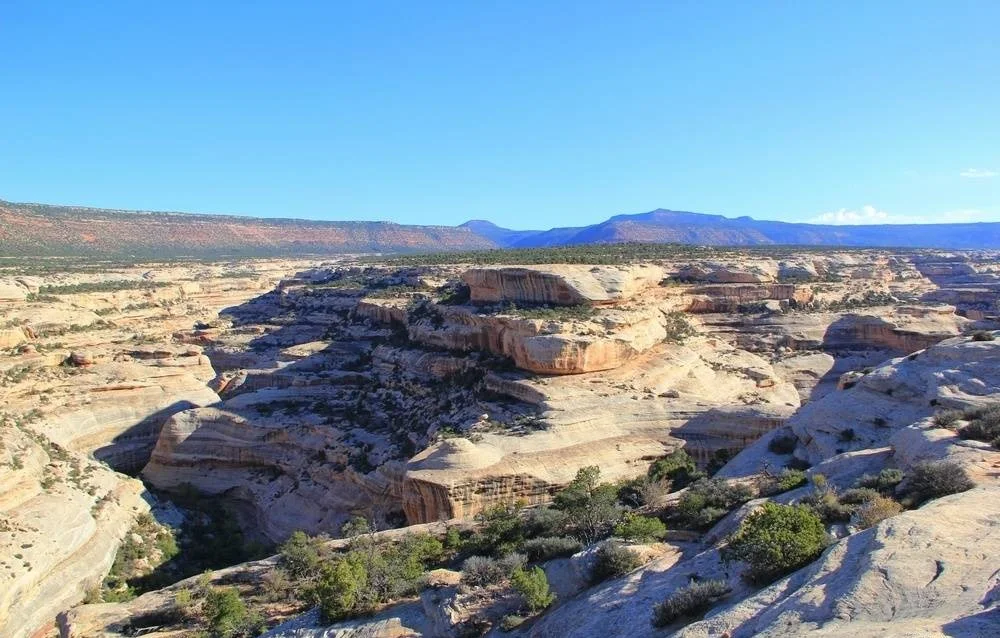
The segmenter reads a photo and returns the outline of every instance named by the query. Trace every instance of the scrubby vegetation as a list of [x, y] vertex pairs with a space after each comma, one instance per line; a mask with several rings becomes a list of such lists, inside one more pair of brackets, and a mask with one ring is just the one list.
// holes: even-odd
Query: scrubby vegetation
[[678, 506], [671, 516], [682, 526], [691, 529], [704, 529], [709, 527], [737, 506], [751, 499], [754, 495], [753, 489], [745, 485], [731, 484], [723, 479], [699, 479], [689, 487], [682, 497]]
[[907, 498], [915, 504], [919, 504], [931, 499], [966, 491], [972, 488], [974, 484], [962, 467], [953, 461], [942, 460], [942, 461], [925, 462], [915, 465], [907, 478]]
[[150, 514], [142, 514], [137, 519], [132, 529], [123, 539], [109, 573], [105, 578], [99, 591], [92, 592], [87, 595], [92, 601], [117, 602], [132, 599], [137, 593], [137, 588], [145, 590], [148, 586], [142, 587], [142, 577], [147, 575], [156, 567], [174, 558], [180, 552], [172, 529], [157, 523]]
[[528, 569], [518, 567], [513, 573], [511, 580], [514, 588], [522, 597], [529, 609], [533, 612], [537, 612], [551, 605], [555, 600], [556, 596], [551, 592], [545, 572], [538, 566]]
[[748, 516], [723, 550], [723, 557], [727, 562], [742, 561], [748, 564], [747, 578], [756, 583], [768, 583], [807, 564], [816, 558], [827, 544], [827, 534], [823, 522], [810, 508], [800, 505], [784, 505], [768, 502]]
[[669, 480], [673, 489], [680, 489], [696, 480], [705, 477], [704, 473], [697, 470], [694, 460], [681, 448], [677, 448], [667, 455], [655, 461], [648, 470], [648, 477], [654, 481]]
[[114, 292], [126, 290], [151, 290], [168, 286], [166, 282], [143, 280], [109, 280], [111, 281], [91, 282], [61, 285], [44, 285], [39, 287], [38, 295], [53, 295], [98, 292]]
[[595, 560], [591, 572], [591, 580], [595, 583], [627, 574], [642, 565], [642, 560], [636, 553], [617, 541], [611, 540], [603, 543], [595, 553]]
[[285, 595], [305, 605], [317, 605], [324, 619], [330, 622], [372, 612], [380, 606], [416, 592], [419, 588], [421, 577], [428, 567], [440, 564], [445, 557], [445, 549], [440, 540], [426, 534], [409, 534], [396, 541], [377, 537], [364, 524], [355, 523], [344, 531], [355, 533], [344, 551], [334, 551], [327, 548], [321, 539], [308, 537], [300, 533], [294, 534], [280, 549], [280, 566], [289, 582]]
[[[1000, 449], [1000, 403], [985, 406], [969, 408], [964, 410], [949, 410], [938, 412], [934, 419], [936, 424], [942, 427], [956, 428], [959, 435], [963, 438], [985, 442], [990, 444], [995, 448]], [[963, 426], [957, 427], [960, 421], [966, 422]]]
[[657, 627], [665, 627], [681, 619], [694, 620], [702, 616], [720, 600], [729, 594], [731, 590], [724, 580], [714, 580], [700, 581], [694, 580], [687, 585], [675, 591], [663, 602], [657, 605], [654, 609], [652, 624]]
[[636, 514], [632, 512], [626, 512], [623, 518], [614, 528], [614, 535], [630, 542], [648, 542], [661, 539], [666, 533], [666, 527], [663, 522], [656, 518]]
[[606, 483], [600, 483], [600, 469], [596, 466], [581, 468], [571, 483], [554, 498], [553, 506], [566, 514], [570, 532], [587, 544], [608, 536], [621, 517], [624, 511], [618, 500], [618, 489], [613, 485]]
[[577, 320], [582, 321], [592, 319], [597, 310], [590, 304], [586, 303], [567, 305], [517, 305], [511, 302], [507, 302], [488, 307], [491, 314], [505, 314], [528, 320], [536, 319], [540, 320], [563, 321]]
[[697, 334], [697, 331], [687, 318], [684, 312], [675, 311], [668, 313], [665, 317], [664, 328], [666, 333], [663, 341], [670, 343], [682, 343], [689, 338]]
[[864, 500], [855, 511], [852, 520], [853, 525], [860, 529], [867, 529], [890, 517], [894, 516], [902, 511], [902, 505], [891, 498], [878, 494], [874, 494]]
[[228, 587], [220, 588], [216, 587], [209, 590], [204, 600], [204, 610], [211, 636], [219, 638], [252, 638], [260, 634], [264, 627], [263, 618], [257, 613], [251, 613], [235, 587]]

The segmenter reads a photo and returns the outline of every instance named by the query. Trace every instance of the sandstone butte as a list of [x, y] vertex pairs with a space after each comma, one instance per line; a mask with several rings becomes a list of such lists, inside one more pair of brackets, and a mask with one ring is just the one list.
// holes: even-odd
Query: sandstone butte
[[[315, 615], [261, 602], [272, 636], [459, 636], [473, 619], [487, 619], [489, 635], [557, 636], [988, 635], [996, 628], [1000, 533], [1000, 455], [990, 444], [961, 438], [933, 421], [938, 410], [987, 405], [1000, 398], [1000, 340], [992, 341], [1000, 279], [993, 254], [932, 252], [721, 250], [707, 258], [673, 257], [622, 265], [413, 266], [345, 258], [325, 263], [268, 259], [204, 264], [130, 264], [105, 271], [0, 272], [0, 330], [3, 422], [0, 431], [0, 636], [126, 636], [142, 618], [165, 618], [180, 589], [198, 587], [197, 576], [122, 602], [90, 603], [125, 540], [138, 544], [136, 523], [150, 510], [167, 526], [181, 527], [172, 494], [194, 493], [230, 508], [247, 536], [273, 547], [296, 530], [335, 536], [350, 517], [363, 513], [388, 535], [472, 525], [475, 514], [502, 503], [546, 504], [585, 466], [598, 465], [605, 482], [642, 477], [653, 461], [679, 448], [729, 482], [758, 486], [764, 476], [792, 461], [844, 491], [862, 475], [947, 458], [966, 468], [976, 487], [897, 514], [866, 530], [833, 525], [834, 541], [816, 561], [766, 587], [749, 586], [720, 556], [721, 543], [765, 499], [791, 503], [809, 494], [809, 486], [749, 501], [699, 535], [673, 533], [663, 542], [634, 546], [645, 564], [623, 577], [592, 586], [586, 576], [596, 548], [542, 564], [558, 599], [550, 609], [506, 633], [498, 626], [513, 604], [509, 595], [470, 592], [449, 569], [432, 572], [433, 587], [367, 617], [326, 626]], [[658, 630], [649, 621], [653, 608], [694, 574], [726, 580], [732, 592], [702, 619]], [[276, 558], [217, 569], [207, 581], [253, 588], [272, 576]], [[148, 635], [184, 636], [198, 626], [159, 621]], [[779, 436], [792, 442], [783, 454], [772, 451]]]

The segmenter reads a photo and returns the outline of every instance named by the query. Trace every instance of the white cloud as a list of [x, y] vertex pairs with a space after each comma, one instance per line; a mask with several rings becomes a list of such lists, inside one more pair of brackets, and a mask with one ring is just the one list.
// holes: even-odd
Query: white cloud
[[1000, 172], [990, 169], [968, 168], [960, 172], [960, 176], [964, 178], [979, 179], [993, 178], [999, 176]]
[[873, 224], [879, 224], [892, 223], [889, 213], [879, 210], [875, 207], [870, 205], [866, 205], [857, 210], [842, 208], [836, 211], [821, 214], [811, 220], [814, 223], [844, 225]]
[[979, 209], [958, 209], [934, 214], [916, 215], [896, 214], [881, 210], [871, 205], [866, 205], [858, 209], [852, 209], [842, 208], [836, 211], [824, 213], [809, 219], [808, 223], [840, 225], [902, 224], [964, 223], [975, 222], [991, 222], [1000, 221], [998, 213]]

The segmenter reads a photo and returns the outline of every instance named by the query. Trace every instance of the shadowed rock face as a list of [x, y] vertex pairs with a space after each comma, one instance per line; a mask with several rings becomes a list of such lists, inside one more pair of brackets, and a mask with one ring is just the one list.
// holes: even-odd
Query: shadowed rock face
[[462, 274], [463, 281], [469, 286], [471, 300], [475, 303], [494, 303], [504, 301], [516, 303], [566, 305], [586, 303], [605, 303], [628, 300], [638, 293], [659, 283], [665, 276], [664, 269], [651, 265], [640, 265], [623, 267], [603, 266], [550, 265], [542, 267], [504, 267], [471, 269]]

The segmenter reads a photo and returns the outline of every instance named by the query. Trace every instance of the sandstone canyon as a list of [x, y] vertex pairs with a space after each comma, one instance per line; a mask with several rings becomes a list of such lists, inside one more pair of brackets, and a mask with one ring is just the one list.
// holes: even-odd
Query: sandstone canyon
[[[107, 264], [96, 269], [53, 264], [4, 265], [0, 278], [0, 636], [194, 636], [210, 629], [208, 592], [233, 586], [265, 635], [274, 637], [521, 636], [991, 635], [1000, 629], [1000, 441], [978, 441], [967, 427], [1000, 399], [997, 254], [987, 251], [773, 248], [678, 249], [667, 246], [629, 258], [619, 250], [586, 247], [572, 263], [559, 251], [518, 262], [518, 253], [491, 252], [488, 259], [353, 256]], [[420, 587], [351, 617], [331, 619], [323, 605], [289, 593], [288, 541], [302, 531], [332, 555], [352, 547], [342, 532], [361, 517], [372, 543], [395, 543], [416, 532], [440, 539], [450, 553], [420, 575]], [[582, 469], [595, 466], [623, 500], [615, 505], [620, 520], [601, 537], [562, 538], [569, 552], [537, 559], [527, 531], [514, 552], [543, 572], [556, 598], [529, 614], [508, 581], [471, 587], [466, 548], [504, 507], [530, 522], [560, 510]], [[770, 582], [751, 582], [726, 547], [767, 502], [827, 513], [823, 552]], [[655, 607], [693, 581], [722, 581], [726, 594], [684, 621], [650, 622]], [[691, 495], [708, 484], [746, 494], [699, 523], [679, 522]], [[935, 499], [915, 497], [920, 472], [936, 462], [959, 468], [970, 484]], [[863, 489], [899, 508], [865, 528], [845, 495]], [[639, 563], [599, 583], [590, 577], [608, 543], [620, 543]], [[658, 462], [684, 456], [692, 481], [656, 479]], [[665, 521], [667, 532], [640, 540], [620, 531], [637, 519]], [[207, 544], [222, 548], [239, 538], [240, 552], [193, 558]], [[880, 476], [898, 478], [890, 486], [864, 487]]]

